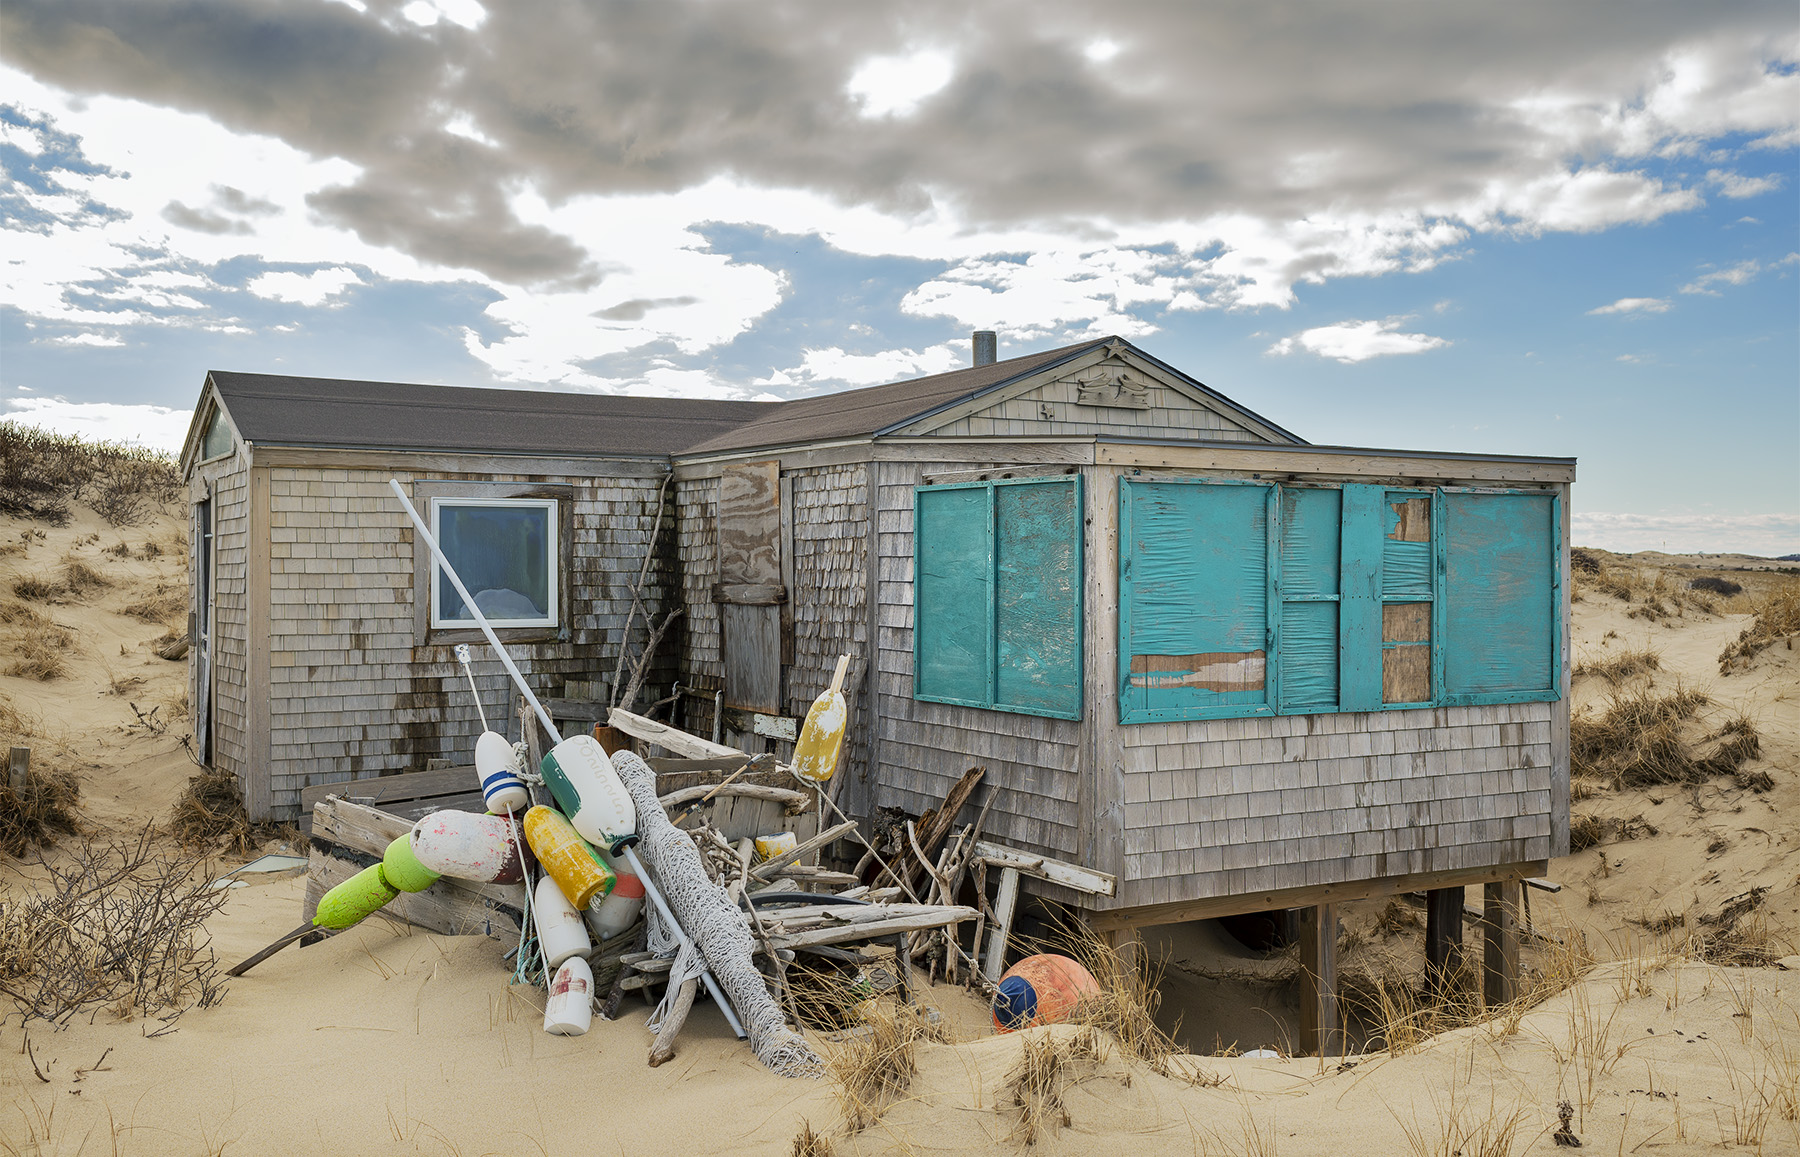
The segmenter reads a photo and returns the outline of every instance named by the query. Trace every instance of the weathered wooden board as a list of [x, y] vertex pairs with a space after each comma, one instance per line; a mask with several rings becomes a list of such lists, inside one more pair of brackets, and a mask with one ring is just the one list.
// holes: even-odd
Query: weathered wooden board
[[316, 805], [330, 796], [363, 800], [377, 807], [400, 814], [405, 804], [416, 804], [410, 810], [414, 819], [434, 808], [451, 807], [467, 810], [470, 802], [479, 805], [474, 810], [485, 811], [474, 766], [463, 766], [366, 779], [318, 784], [301, 790], [302, 827], [310, 823]]
[[979, 841], [974, 845], [973, 856], [1000, 868], [1010, 868], [1090, 895], [1113, 896], [1117, 891], [1117, 876], [1053, 859], [1029, 855], [986, 841]]
[[779, 606], [726, 604], [719, 607], [724, 651], [724, 687], [726, 704], [744, 711], [776, 715], [780, 712], [781, 615]]

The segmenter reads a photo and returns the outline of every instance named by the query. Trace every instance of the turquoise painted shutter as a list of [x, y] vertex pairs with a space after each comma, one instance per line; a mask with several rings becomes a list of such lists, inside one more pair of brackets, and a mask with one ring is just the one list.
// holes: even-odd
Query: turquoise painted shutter
[[1339, 636], [1339, 579], [1342, 499], [1336, 489], [1282, 487], [1280, 539], [1279, 706], [1284, 713], [1334, 709], [1338, 701]]
[[1342, 487], [1340, 590], [1340, 708], [1353, 711], [1377, 710], [1382, 706], [1382, 608], [1385, 519], [1385, 487], [1349, 483]]
[[1446, 491], [1442, 496], [1444, 516], [1445, 598], [1444, 678], [1446, 695], [1464, 703], [1494, 698], [1555, 698], [1556, 690], [1558, 512], [1554, 496], [1543, 494], [1492, 494]]
[[990, 679], [993, 668], [993, 542], [990, 487], [919, 489], [915, 507], [915, 693], [916, 697], [978, 705], [991, 703]]
[[1124, 722], [1266, 712], [1271, 699], [1267, 686], [1271, 614], [1269, 595], [1269, 513], [1271, 486], [1125, 480], [1121, 486], [1121, 715]]
[[994, 700], [996, 707], [1071, 718], [1080, 717], [1082, 680], [1080, 625], [1082, 582], [1080, 490], [1076, 476], [1049, 481], [996, 485], [993, 490], [996, 529], [995, 632], [997, 651]]

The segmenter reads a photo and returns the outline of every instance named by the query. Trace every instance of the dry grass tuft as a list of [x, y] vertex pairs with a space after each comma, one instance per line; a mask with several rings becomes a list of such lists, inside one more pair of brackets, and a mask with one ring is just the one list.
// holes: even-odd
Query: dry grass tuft
[[68, 523], [70, 502], [85, 501], [113, 526], [132, 525], [167, 507], [181, 494], [181, 480], [173, 457], [160, 452], [117, 443], [93, 443], [8, 421], [0, 422], [0, 514], [22, 516], [60, 526]]
[[1064, 1097], [1073, 1067], [1084, 1064], [1089, 1073], [1103, 1058], [1098, 1032], [1090, 1026], [1071, 1037], [1040, 1030], [1028, 1030], [1022, 1034], [1021, 1059], [1005, 1079], [1020, 1117], [1012, 1134], [1028, 1146], [1035, 1144], [1040, 1137], [1073, 1124]]
[[64, 592], [60, 583], [35, 576], [24, 576], [14, 581], [13, 592], [18, 598], [39, 602], [51, 602]]
[[1423, 921], [1416, 908], [1398, 898], [1392, 898], [1387, 904], [1374, 923], [1374, 929], [1385, 938], [1410, 930], [1422, 927]]
[[1727, 598], [1742, 593], [1743, 587], [1739, 583], [1716, 576], [1702, 576], [1692, 579], [1688, 584], [1689, 589], [1701, 591]]
[[97, 570], [78, 560], [66, 559], [63, 569], [62, 588], [64, 592], [81, 598], [95, 591], [108, 588], [113, 585], [111, 580]]
[[1793, 649], [1795, 635], [1800, 633], [1800, 580], [1786, 584], [1756, 607], [1754, 621], [1719, 656], [1721, 675], [1728, 675], [1747, 668], [1758, 654], [1784, 640], [1788, 650]]
[[827, 1135], [815, 1132], [808, 1121], [803, 1120], [802, 1129], [794, 1138], [790, 1157], [835, 1157], [835, 1149]]
[[76, 812], [79, 789], [78, 780], [65, 773], [49, 773], [34, 767], [27, 771], [22, 789], [14, 791], [7, 776], [0, 772], [0, 853], [20, 859], [33, 848], [54, 846], [57, 834], [79, 835], [82, 831]]
[[218, 968], [203, 925], [228, 897], [228, 890], [213, 888], [197, 857], [162, 849], [148, 826], [133, 842], [78, 843], [70, 854], [42, 864], [49, 878], [42, 891], [0, 901], [0, 991], [12, 999], [25, 1022], [39, 1018], [60, 1027], [81, 1010], [109, 1005], [122, 1015], [164, 1013], [162, 1033], [190, 1005], [210, 1006], [223, 997]]
[[1660, 657], [1653, 651], [1645, 649], [1621, 653], [1603, 661], [1584, 662], [1576, 666], [1573, 673], [1576, 678], [1598, 677], [1615, 686], [1637, 676], [1660, 670]]
[[1417, 1157], [1513, 1157], [1514, 1153], [1528, 1149], [1535, 1138], [1520, 1135], [1527, 1122], [1527, 1112], [1516, 1105], [1510, 1113], [1502, 1113], [1496, 1094], [1491, 1094], [1486, 1108], [1459, 1099], [1456, 1086], [1452, 1085], [1446, 1101], [1441, 1104], [1434, 1092], [1431, 1097], [1432, 1120], [1421, 1120], [1416, 1112], [1411, 1122], [1396, 1117], [1407, 1140], [1409, 1150]]
[[248, 855], [270, 834], [269, 830], [252, 825], [244, 805], [236, 776], [228, 771], [210, 769], [191, 777], [186, 788], [177, 800], [168, 829], [183, 847], [193, 851], [208, 852], [218, 849], [242, 856]]
[[1577, 813], [1571, 816], [1570, 827], [1570, 853], [1586, 850], [1599, 845], [1605, 841], [1610, 833], [1611, 827], [1604, 819], [1590, 813]]
[[907, 1090], [916, 1072], [916, 1049], [920, 1040], [937, 1040], [940, 1031], [921, 1010], [874, 1000], [864, 1005], [864, 1023], [868, 1030], [845, 1042], [828, 1061], [826, 1069], [845, 1120], [845, 1129], [853, 1133], [874, 1125], [890, 1104]]
[[1064, 928], [1064, 944], [1058, 950], [1073, 956], [1095, 979], [1099, 992], [1080, 1001], [1070, 1021], [1097, 1029], [1115, 1040], [1126, 1057], [1148, 1064], [1152, 1071], [1165, 1076], [1182, 1076], [1170, 1067], [1170, 1059], [1180, 1051], [1171, 1036], [1156, 1025], [1155, 1015], [1161, 1000], [1162, 967], [1140, 950], [1119, 951], [1081, 926]]
[[61, 678], [68, 673], [67, 654], [75, 644], [72, 633], [46, 620], [41, 620], [36, 624], [30, 625], [15, 634], [12, 640], [14, 661], [6, 667], [5, 674], [47, 682]]
[[0, 624], [30, 627], [39, 627], [48, 626], [51, 620], [24, 603], [0, 603]]
[[1696, 716], [1709, 701], [1704, 694], [1678, 687], [1663, 695], [1648, 687], [1612, 694], [1603, 711], [1580, 711], [1571, 720], [1571, 774], [1575, 781], [1602, 781], [1615, 788], [1699, 783], [1716, 776], [1736, 774], [1743, 763], [1759, 754], [1760, 741], [1753, 723], [1739, 715], [1711, 732], [1703, 730]]
[[188, 597], [185, 591], [167, 585], [161, 586], [148, 598], [129, 604], [123, 608], [122, 613], [156, 625], [169, 625], [184, 620], [188, 607]]

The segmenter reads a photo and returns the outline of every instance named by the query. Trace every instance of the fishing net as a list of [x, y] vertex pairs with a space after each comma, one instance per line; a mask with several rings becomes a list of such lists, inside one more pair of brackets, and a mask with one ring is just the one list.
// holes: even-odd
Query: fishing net
[[769, 994], [765, 979], [752, 964], [753, 944], [745, 914], [707, 874], [690, 836], [674, 827], [656, 797], [655, 774], [637, 755], [623, 751], [612, 754], [612, 762], [633, 800], [638, 815], [639, 855], [653, 875], [670, 909], [693, 943], [683, 950], [675, 931], [664, 926], [653, 905], [647, 907], [650, 949], [662, 957], [674, 956], [663, 1007], [658, 1008], [655, 1025], [683, 982], [709, 970], [741, 1018], [756, 1057], [772, 1071], [789, 1077], [818, 1077], [824, 1065], [800, 1035], [788, 1027], [780, 1007]]

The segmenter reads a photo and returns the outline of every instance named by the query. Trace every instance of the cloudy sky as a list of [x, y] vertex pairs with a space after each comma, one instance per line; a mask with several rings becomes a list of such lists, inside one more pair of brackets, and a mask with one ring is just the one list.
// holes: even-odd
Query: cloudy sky
[[208, 368], [393, 380], [719, 397], [793, 397], [901, 379], [966, 364], [970, 329], [998, 329], [1003, 357], [1116, 333], [1316, 443], [1579, 456], [1577, 540], [1618, 549], [1800, 551], [1800, 33], [1791, 2], [1239, 2], [552, 0], [7, 0], [0, 12], [1, 417], [175, 446]]

